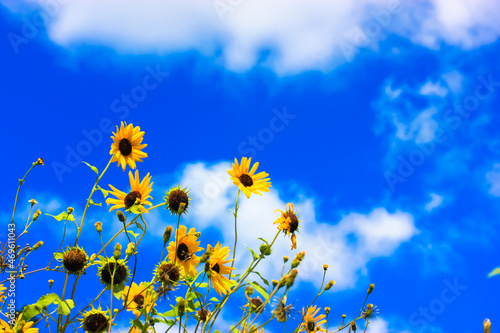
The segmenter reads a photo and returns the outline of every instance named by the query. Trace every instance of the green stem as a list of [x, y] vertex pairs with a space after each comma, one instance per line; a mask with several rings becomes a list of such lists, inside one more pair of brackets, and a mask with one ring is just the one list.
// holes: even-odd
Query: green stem
[[[231, 268], [233, 268], [236, 251], [237, 241], [237, 214], [239, 206], [238, 204], [239, 202], [239, 197], [241, 190], [238, 190], [238, 192], [235, 204], [235, 209], [233, 213], [235, 220], [235, 240], [233, 252], [233, 260], [231, 264]], [[232, 277], [230, 273], [229, 277], [230, 281]]]
[[20, 181], [19, 179], [19, 185], [16, 194], [13, 211], [12, 218], [12, 222], [14, 225], [14, 220], [17, 203], [18, 198], [21, 186], [23, 185], [27, 176], [32, 169], [37, 165], [36, 161], [28, 170], [24, 176]]

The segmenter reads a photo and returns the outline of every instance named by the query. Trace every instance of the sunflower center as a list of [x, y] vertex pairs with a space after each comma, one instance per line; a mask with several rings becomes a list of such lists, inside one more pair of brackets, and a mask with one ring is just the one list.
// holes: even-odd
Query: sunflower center
[[144, 296], [140, 294], [134, 296], [133, 301], [137, 304], [137, 308], [139, 308], [139, 309], [143, 307], [144, 303]]
[[218, 273], [220, 272], [220, 268], [217, 262], [213, 267], [212, 265], [212, 271], [214, 271]]
[[73, 249], [67, 253], [63, 256], [63, 264], [66, 269], [71, 272], [76, 272], [81, 270], [85, 265], [87, 261], [86, 254], [78, 249]]
[[104, 282], [108, 284], [111, 284], [111, 280], [113, 275], [114, 270], [113, 285], [121, 284], [119, 283], [124, 282], [127, 277], [127, 269], [124, 265], [120, 265], [120, 264], [116, 267], [116, 271], [114, 271], [115, 269], [115, 262], [111, 262], [107, 264], [102, 268], [101, 277]]
[[292, 233], [297, 230], [298, 226], [299, 226], [299, 222], [297, 216], [293, 213], [287, 213], [285, 214], [287, 218], [290, 218], [290, 233]]
[[185, 206], [184, 209], [187, 209], [189, 204], [189, 198], [187, 194], [184, 190], [175, 190], [171, 192], [170, 192], [168, 196], [168, 206], [172, 211], [177, 212], [179, 211], [180, 204], [184, 202]]
[[[180, 275], [179, 268], [173, 264], [169, 263], [167, 264], [163, 264], [159, 267], [160, 277], [160, 281], [161, 279], [164, 283], [171, 284], [178, 281], [180, 277]], [[185, 244], [180, 244], [183, 245]]]
[[132, 144], [126, 137], [119, 142], [119, 150], [120, 152], [123, 156], [127, 156], [131, 154], [132, 150]]
[[91, 314], [85, 318], [84, 323], [85, 329], [89, 332], [99, 332], [103, 330], [108, 324], [108, 319], [101, 313], [93, 313], [95, 314]]
[[242, 174], [239, 179], [242, 184], [246, 187], [252, 186], [253, 184], [253, 179], [247, 174]]
[[126, 207], [126, 208], [130, 208], [135, 203], [137, 199], [141, 199], [142, 196], [140, 192], [136, 191], [134, 191], [129, 193], [128, 193], [124, 199], [124, 203]]
[[307, 321], [307, 330], [311, 332], [313, 332], [315, 329], [315, 325], [314, 321], [310, 318], [308, 318]]
[[177, 257], [182, 261], [184, 261], [190, 258], [188, 246], [184, 243], [180, 243], [177, 249]]

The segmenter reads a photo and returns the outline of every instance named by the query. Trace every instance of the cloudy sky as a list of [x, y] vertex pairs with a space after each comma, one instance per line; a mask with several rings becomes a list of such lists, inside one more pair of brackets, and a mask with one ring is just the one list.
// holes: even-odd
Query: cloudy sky
[[[73, 206], [79, 219], [94, 178], [91, 170], [81, 160], [103, 169], [109, 158], [111, 132], [122, 120], [142, 127], [149, 157], [137, 166], [142, 174], [152, 173], [154, 203], [160, 203], [165, 190], [179, 183], [191, 189], [194, 205], [184, 223], [202, 231], [202, 246], [219, 241], [231, 247], [234, 239], [232, 209], [237, 191], [226, 172], [234, 159], [246, 156], [260, 163], [259, 170], [269, 172], [273, 186], [270, 193], [241, 200], [237, 267], [244, 268], [250, 257], [245, 245], [258, 248], [258, 237], [273, 238], [276, 209], [283, 209], [287, 202], [293, 202], [302, 220], [297, 251], [306, 251], [306, 257], [290, 299], [298, 310], [309, 303], [321, 282], [322, 264], [329, 264], [327, 279], [336, 279], [337, 285], [317, 303], [332, 308], [333, 327], [344, 312], [351, 317], [358, 313], [369, 283], [377, 284], [371, 300], [380, 310], [380, 316], [367, 331], [371, 333], [408, 332], [478, 332], [485, 317], [499, 324], [498, 302], [500, 279], [486, 276], [497, 265], [500, 223], [500, 141], [498, 137], [500, 97], [500, 41], [500, 4], [492, 0], [378, 1], [272, 0], [190, 0], [0, 0], [1, 55], [0, 106], [6, 131], [1, 167], [6, 175], [0, 195], [2, 221], [9, 221], [18, 182], [33, 161], [42, 156], [46, 165], [35, 169], [21, 191], [16, 221], [21, 225], [27, 214], [27, 200], [35, 197], [42, 212], [54, 214]], [[148, 237], [138, 258], [143, 264], [138, 276], [148, 279], [160, 253], [164, 227], [177, 221], [163, 210], [150, 213]], [[29, 266], [36, 269], [58, 247], [63, 226], [48, 216], [42, 216], [20, 243], [46, 241]], [[91, 207], [83, 237], [90, 252], [98, 248], [93, 222], [103, 221], [104, 237], [110, 237], [120, 226], [106, 208]], [[46, 279], [55, 279], [55, 291], [61, 290], [64, 276], [52, 273], [19, 282], [18, 304], [33, 303], [32, 287], [46, 288]], [[279, 238], [274, 257], [264, 260], [261, 270], [269, 280], [277, 277], [282, 255], [295, 256], [286, 237]], [[127, 189], [129, 177], [113, 164], [102, 182]], [[233, 323], [242, 304], [224, 313], [222, 326]], [[94, 268], [86, 274], [85, 287], [98, 292]], [[273, 325], [266, 332], [282, 332], [282, 325]], [[82, 291], [76, 304], [84, 304], [86, 295]]]

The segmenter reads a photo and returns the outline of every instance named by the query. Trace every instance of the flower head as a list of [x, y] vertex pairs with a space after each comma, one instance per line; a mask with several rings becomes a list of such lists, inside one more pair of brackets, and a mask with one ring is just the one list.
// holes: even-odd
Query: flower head
[[295, 311], [292, 303], [288, 305], [286, 304], [287, 298], [288, 297], [284, 296], [283, 299], [277, 299], [278, 303], [276, 307], [272, 312], [276, 317], [278, 321], [282, 323], [286, 322], [288, 318], [292, 316], [292, 315]]
[[180, 278], [180, 271], [179, 266], [171, 262], [166, 262], [164, 261], [156, 267], [155, 271], [155, 275], [160, 283], [165, 285], [172, 286], [178, 282]]
[[184, 213], [186, 213], [189, 206], [190, 201], [189, 192], [184, 188], [181, 189], [180, 185], [172, 188], [167, 192], [164, 198], [166, 202], [166, 208], [170, 210], [173, 215], [181, 215]]
[[211, 281], [214, 288], [219, 295], [226, 294], [230, 289], [229, 283], [230, 281], [225, 275], [229, 275], [234, 268], [225, 265], [233, 261], [234, 259], [226, 260], [228, 256], [230, 251], [228, 247], [221, 248], [221, 244], [217, 243], [209, 259], [205, 265], [205, 269], [209, 275]]
[[258, 162], [254, 164], [252, 168], [250, 168], [251, 158], [242, 157], [241, 166], [235, 157], [235, 163], [232, 164], [232, 169], [228, 170], [229, 175], [230, 175], [233, 182], [249, 199], [252, 193], [263, 195], [259, 192], [268, 192], [271, 185], [270, 178], [265, 178], [269, 175], [267, 173], [263, 172], [256, 174], [255, 173], [259, 165]]
[[327, 322], [323, 318], [327, 317], [323, 314], [316, 316], [320, 310], [317, 306], [313, 306], [308, 308], [306, 313], [304, 307], [302, 311], [303, 318], [303, 322], [300, 327], [299, 332], [305, 332], [309, 333], [318, 332], [327, 332], [319, 326]]
[[12, 328], [7, 322], [6, 322], [1, 319], [0, 320], [0, 332], [5, 333], [38, 333], [40, 329], [31, 327], [35, 324], [31, 321], [26, 322], [23, 320], [21, 320], [22, 316], [22, 313], [17, 317], [16, 322]]
[[110, 194], [114, 195], [117, 199], [111, 198], [106, 199], [107, 205], [113, 204], [109, 211], [121, 208], [129, 209], [137, 202], [139, 202], [137, 206], [142, 213], [146, 213], [149, 211], [143, 206], [147, 205], [152, 206], [152, 203], [147, 199], [152, 198], [149, 194], [151, 193], [152, 189], [151, 177], [149, 173], [145, 176], [141, 182], [139, 182], [139, 171], [135, 170], [135, 177], [130, 170], [129, 173], [129, 178], [131, 190], [128, 194], [117, 189], [111, 185], [108, 186], [114, 191], [110, 191]]
[[119, 285], [126, 282], [128, 278], [129, 274], [129, 269], [123, 260], [118, 260], [114, 259], [108, 259], [101, 261], [100, 266], [97, 274], [100, 278], [101, 283], [105, 285], [109, 289], [112, 281], [114, 286]]
[[139, 126], [134, 127], [132, 124], [127, 125], [126, 123], [122, 122], [119, 130], [116, 126], [116, 134], [114, 131], [112, 136], [113, 142], [111, 146], [110, 155], [113, 155], [111, 162], [118, 162], [118, 165], [122, 166], [124, 172], [127, 164], [133, 169], [136, 169], [136, 161], [142, 162], [142, 158], [148, 157], [146, 156], [148, 155], [141, 150], [147, 146], [147, 144], [141, 144], [144, 136], [144, 132], [141, 132]]
[[64, 268], [70, 273], [77, 273], [81, 272], [84, 268], [88, 261], [88, 257], [85, 251], [78, 246], [74, 247], [69, 247], [63, 254], [63, 258], [62, 260]]
[[280, 210], [275, 210], [281, 212], [281, 216], [272, 224], [278, 224], [277, 228], [285, 233], [289, 236], [291, 235], [292, 246], [290, 247], [295, 250], [297, 246], [296, 241], [296, 237], [295, 232], [298, 231], [300, 221], [297, 216], [292, 203], [288, 203], [284, 212]]
[[109, 328], [109, 324], [110, 318], [107, 313], [107, 311], [102, 311], [99, 305], [98, 309], [93, 308], [90, 310], [84, 313], [82, 319], [80, 319], [83, 328], [85, 332], [92, 333], [98, 333], [105, 332]]
[[130, 289], [127, 285], [124, 289], [122, 295], [124, 302], [127, 307], [127, 311], [132, 311], [136, 316], [141, 314], [140, 310], [144, 308], [146, 312], [150, 312], [155, 305], [156, 293], [153, 289], [153, 285], [147, 285], [144, 283], [137, 285], [134, 281]]
[[199, 263], [199, 258], [196, 253], [204, 248], [199, 247], [200, 241], [198, 241], [198, 233], [196, 233], [195, 228], [191, 228], [188, 233], [186, 226], [181, 225], [176, 231], [175, 241], [171, 241], [167, 247], [168, 255], [170, 261], [180, 266], [181, 270], [181, 275], [185, 277], [187, 275], [192, 277], [196, 276], [196, 268]]

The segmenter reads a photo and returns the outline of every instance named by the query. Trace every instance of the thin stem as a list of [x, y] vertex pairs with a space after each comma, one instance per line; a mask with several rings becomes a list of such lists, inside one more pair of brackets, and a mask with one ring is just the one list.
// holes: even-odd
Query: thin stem
[[[239, 206], [239, 197], [241, 190], [238, 190], [238, 192], [235, 204], [235, 209], [233, 213], [235, 220], [235, 240], [233, 252], [233, 260], [231, 263], [231, 268], [233, 268], [236, 251], [237, 241], [237, 214]], [[229, 277], [230, 281], [232, 277], [230, 273]]]
[[18, 198], [21, 186], [23, 185], [27, 176], [32, 169], [37, 165], [38, 165], [36, 161], [35, 163], [32, 164], [32, 165], [28, 170], [24, 176], [20, 181], [19, 179], [19, 185], [16, 194], [13, 211], [12, 216], [12, 223], [14, 223], [14, 220], [17, 203]]

